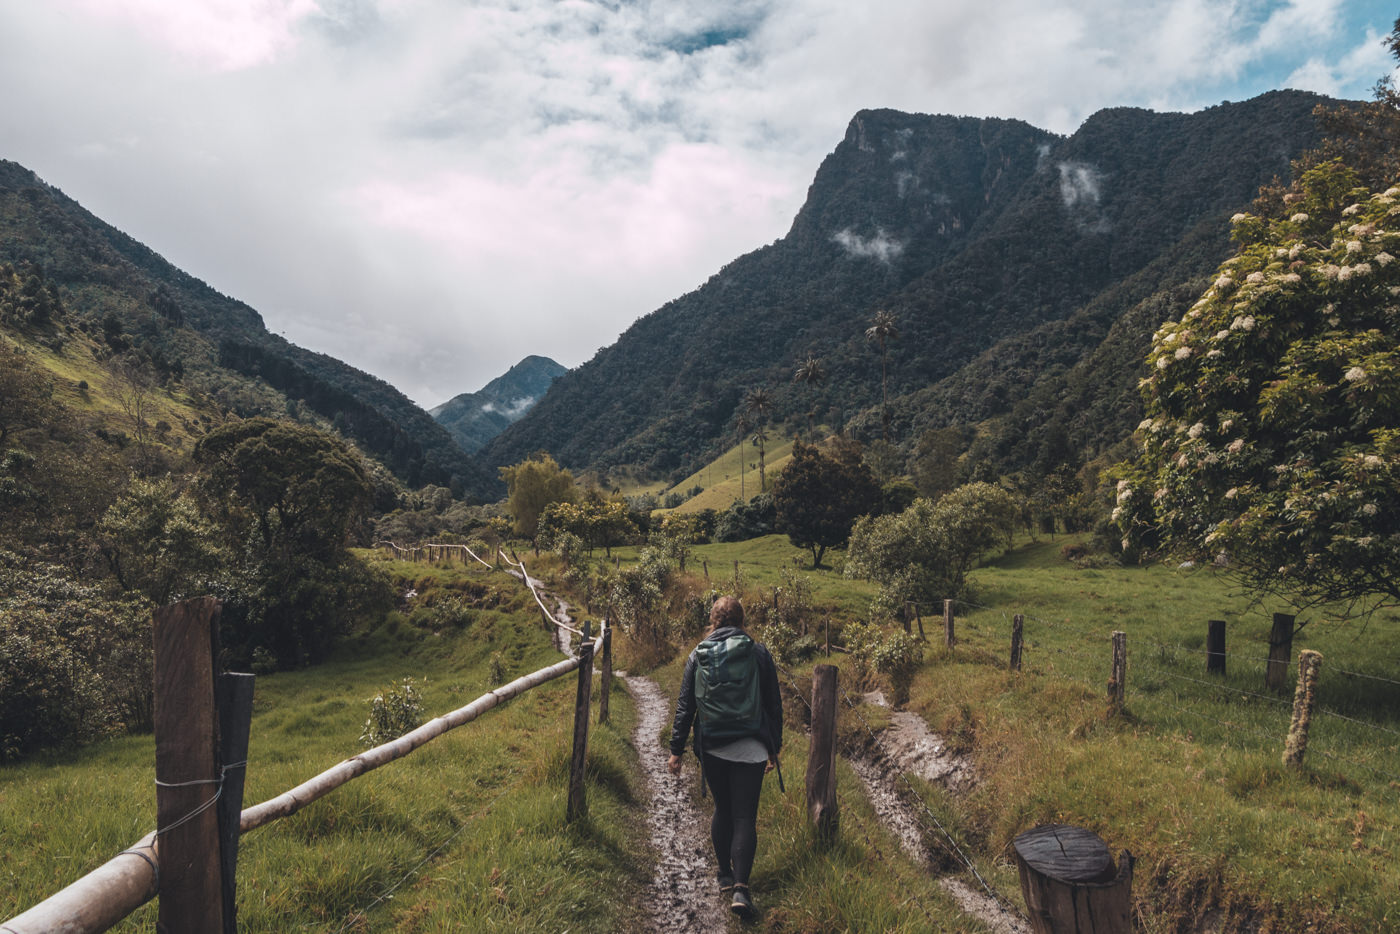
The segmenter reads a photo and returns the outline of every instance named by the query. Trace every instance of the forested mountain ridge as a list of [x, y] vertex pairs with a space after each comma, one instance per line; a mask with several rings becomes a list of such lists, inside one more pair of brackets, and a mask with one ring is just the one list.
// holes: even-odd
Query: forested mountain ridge
[[511, 424], [520, 419], [547, 391], [552, 383], [568, 369], [547, 357], [531, 354], [476, 392], [459, 394], [446, 402], [429, 410], [429, 414], [447, 429], [459, 446], [468, 453], [474, 453]]
[[61, 294], [67, 309], [90, 326], [116, 336], [124, 333], [157, 370], [175, 367], [188, 385], [238, 415], [284, 415], [303, 407], [328, 421], [378, 459], [411, 488], [430, 482], [486, 498], [494, 493], [492, 480], [429, 415], [389, 384], [333, 358], [295, 346], [267, 331], [258, 312], [171, 265], [156, 253], [100, 219], [20, 165], [0, 159], [0, 262], [34, 265]]
[[[893, 441], [906, 442], [923, 426], [997, 421], [998, 447], [1032, 458], [1024, 434], [1045, 425], [1011, 425], [1014, 408], [1064, 419], [1063, 400], [1075, 395], [1075, 413], [1096, 412], [1091, 438], [1130, 431], [1137, 402], [1120, 398], [1134, 384], [1152, 332], [1189, 284], [1210, 273], [1229, 251], [1227, 218], [1248, 206], [1261, 184], [1288, 173], [1290, 159], [1320, 139], [1312, 111], [1325, 98], [1284, 90], [1186, 115], [1116, 107], [1093, 115], [1073, 136], [1060, 137], [1017, 121], [914, 115], [885, 110], [860, 112], [816, 174], [806, 201], [785, 238], [733, 261], [699, 288], [639, 320], [614, 344], [562, 378], [530, 413], [481, 452], [491, 464], [508, 464], [542, 447], [574, 467], [632, 463], [669, 474], [690, 464], [733, 434], [742, 394], [760, 386], [770, 392], [777, 421], [813, 410], [818, 421], [879, 437], [880, 357], [863, 335], [875, 309], [892, 311], [901, 334], [888, 345]], [[829, 378], [819, 386], [793, 384], [794, 368], [810, 355], [819, 358]], [[1055, 423], [1048, 431], [1056, 436], [1086, 427]]]

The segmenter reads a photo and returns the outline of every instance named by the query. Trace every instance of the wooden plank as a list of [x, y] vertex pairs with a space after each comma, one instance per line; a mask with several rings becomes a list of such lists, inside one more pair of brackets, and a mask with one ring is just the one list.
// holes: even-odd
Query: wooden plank
[[814, 667], [811, 712], [811, 732], [805, 785], [809, 818], [822, 838], [830, 839], [835, 836], [838, 824], [838, 809], [835, 768], [838, 668], [832, 665], [820, 664]]
[[1013, 617], [1013, 624], [1009, 666], [1010, 670], [1017, 671], [1021, 670], [1023, 643], [1024, 615], [1016, 613]]
[[1266, 687], [1281, 693], [1287, 690], [1287, 676], [1290, 663], [1295, 617], [1289, 614], [1274, 613], [1270, 638], [1270, 646], [1265, 675]]
[[1208, 624], [1207, 643], [1207, 673], [1216, 673], [1222, 675], [1226, 674], [1226, 620], [1209, 620]]
[[236, 934], [236, 865], [241, 834], [240, 822], [247, 765], [248, 744], [253, 703], [255, 675], [243, 673], [221, 673], [216, 680], [216, 704], [219, 720], [219, 757], [223, 781], [222, 792], [217, 807], [217, 819], [220, 842], [220, 858], [224, 934]]
[[212, 631], [220, 604], [210, 596], [159, 608], [154, 615], [154, 727], [156, 743], [157, 823], [161, 859], [159, 923], [167, 931], [213, 932], [223, 928], [217, 815], [214, 806], [219, 790], [212, 645]]
[[591, 641], [583, 641], [579, 650], [579, 672], [575, 711], [573, 742], [570, 766], [566, 821], [571, 822], [587, 812], [585, 781], [585, 770], [589, 723], [589, 714], [594, 646]]
[[612, 663], [611, 636], [612, 628], [605, 619], [602, 629], [602, 659], [599, 690], [599, 704], [598, 723], [603, 724], [609, 722], [609, 700], [613, 675]]

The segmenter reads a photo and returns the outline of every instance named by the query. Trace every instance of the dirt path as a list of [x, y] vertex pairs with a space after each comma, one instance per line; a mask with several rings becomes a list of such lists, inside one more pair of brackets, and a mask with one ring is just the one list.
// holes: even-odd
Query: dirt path
[[667, 769], [667, 754], [659, 738], [672, 713], [670, 700], [650, 678], [620, 674], [635, 702], [638, 716], [633, 736], [650, 797], [648, 823], [656, 861], [654, 874], [647, 891], [653, 932], [657, 934], [703, 934], [726, 930], [729, 916], [715, 885], [706, 818], [692, 803], [690, 792], [695, 770], [688, 765], [681, 777], [671, 775]]
[[[872, 756], [848, 760], [863, 784], [877, 816], [896, 837], [909, 855], [919, 863], [929, 865], [937, 862], [926, 843], [925, 824], [927, 820], [901, 789], [898, 780], [901, 773], [912, 773], [956, 792], [967, 791], [975, 781], [975, 773], [967, 760], [949, 751], [941, 738], [930, 731], [925, 720], [907, 711], [893, 711], [890, 727], [876, 735], [878, 751]], [[996, 934], [1030, 934], [1029, 925], [982, 890], [952, 875], [939, 878], [939, 885], [952, 896], [964, 912], [978, 919]], [[882, 694], [874, 692], [865, 696], [868, 703], [888, 706]], [[937, 834], [937, 827], [930, 827], [931, 833]]]

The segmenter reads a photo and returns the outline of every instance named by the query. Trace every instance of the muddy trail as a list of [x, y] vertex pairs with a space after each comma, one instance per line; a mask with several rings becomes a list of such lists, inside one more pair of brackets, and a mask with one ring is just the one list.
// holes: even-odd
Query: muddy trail
[[651, 929], [658, 934], [697, 934], [727, 930], [729, 915], [714, 880], [706, 817], [694, 805], [691, 794], [695, 770], [687, 768], [680, 777], [671, 775], [667, 768], [667, 754], [659, 739], [671, 715], [671, 702], [653, 681], [645, 677], [620, 674], [636, 705], [637, 717], [634, 739], [650, 798], [647, 817], [656, 866], [647, 892]]
[[[862, 756], [847, 759], [860, 779], [879, 820], [894, 834], [910, 858], [938, 873], [950, 861], [961, 864], [965, 856], [942, 833], [935, 822], [900, 779], [901, 774], [913, 774], [956, 793], [968, 791], [977, 779], [970, 761], [949, 749], [941, 737], [929, 730], [926, 721], [907, 710], [892, 711], [890, 727], [874, 735], [874, 749]], [[995, 934], [1030, 934], [1030, 927], [1020, 915], [991, 896], [982, 886], [971, 884], [956, 875], [941, 874], [939, 884], [967, 914], [982, 922]], [[879, 691], [864, 696], [868, 704], [889, 706]]]

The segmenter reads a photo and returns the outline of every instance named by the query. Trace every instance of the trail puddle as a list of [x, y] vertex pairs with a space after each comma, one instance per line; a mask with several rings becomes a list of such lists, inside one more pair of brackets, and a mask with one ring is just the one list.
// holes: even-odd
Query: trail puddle
[[728, 915], [713, 878], [707, 820], [694, 805], [689, 791], [695, 775], [689, 763], [681, 776], [672, 776], [667, 769], [667, 754], [659, 738], [672, 713], [669, 700], [651, 679], [619, 673], [636, 703], [638, 718], [633, 737], [650, 796], [647, 821], [657, 866], [647, 893], [653, 932], [660, 934], [700, 934], [726, 930]]
[[[956, 793], [968, 791], [977, 779], [970, 761], [950, 751], [942, 739], [930, 730], [923, 719], [908, 711], [893, 711], [890, 726], [876, 735], [876, 750], [870, 755], [847, 759], [862, 782], [878, 818], [896, 837], [905, 851], [919, 864], [935, 868], [943, 863], [940, 853], [932, 852], [926, 839], [939, 831], [920, 815], [920, 807], [909, 799], [913, 793], [900, 788], [899, 775], [909, 772]], [[995, 934], [1032, 934], [1027, 924], [992, 897], [956, 877], [944, 875], [938, 884], [953, 897], [963, 911], [986, 925]], [[880, 691], [865, 695], [866, 703], [888, 706]]]

